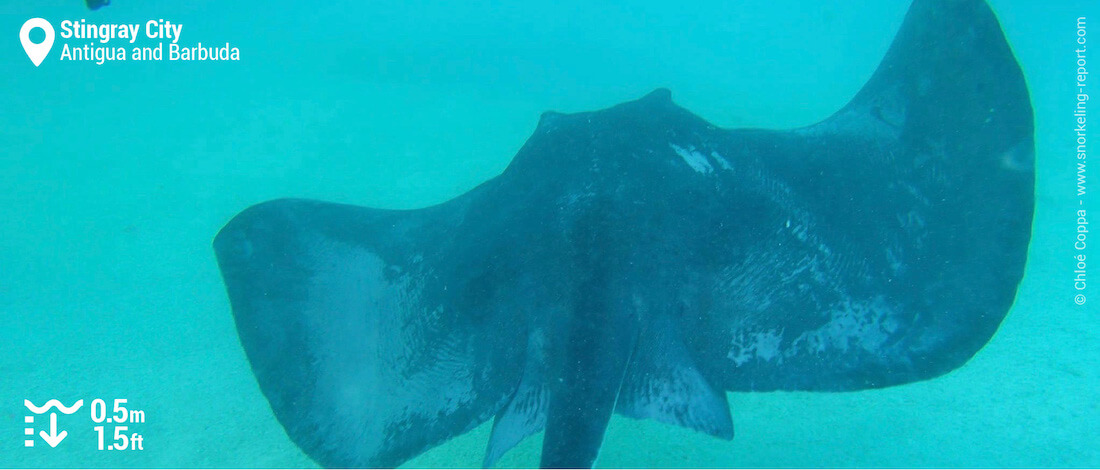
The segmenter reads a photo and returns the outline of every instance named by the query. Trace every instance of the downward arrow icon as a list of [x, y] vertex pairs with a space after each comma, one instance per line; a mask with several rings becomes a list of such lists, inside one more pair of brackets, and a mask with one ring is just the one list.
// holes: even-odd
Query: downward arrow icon
[[40, 431], [40, 435], [44, 441], [52, 447], [56, 447], [67, 435], [67, 431], [61, 431], [60, 435], [57, 432], [57, 417], [56, 413], [50, 413], [50, 433], [48, 434], [44, 431]]

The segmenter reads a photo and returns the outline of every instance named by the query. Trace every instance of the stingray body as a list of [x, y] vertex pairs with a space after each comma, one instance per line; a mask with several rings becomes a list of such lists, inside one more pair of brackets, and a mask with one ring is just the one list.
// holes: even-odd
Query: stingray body
[[446, 203], [418, 210], [394, 211], [302, 200], [276, 200], [246, 209], [226, 225], [214, 242], [241, 340], [262, 390], [289, 436], [310, 456], [325, 466], [395, 466], [427, 449], [494, 418], [486, 466], [528, 435], [545, 430], [541, 465], [554, 468], [594, 465], [611, 414], [664, 421], [728, 439], [734, 432], [725, 391], [815, 390], [838, 391], [882, 387], [932, 378], [962, 365], [990, 339], [1013, 302], [1025, 263], [1033, 210], [1033, 116], [1023, 76], [991, 11], [978, 0], [916, 0], [880, 68], [848, 105], [820, 124], [788, 131], [719, 129], [673, 103], [667, 90], [596, 113], [544, 114], [535, 132], [501, 175]]

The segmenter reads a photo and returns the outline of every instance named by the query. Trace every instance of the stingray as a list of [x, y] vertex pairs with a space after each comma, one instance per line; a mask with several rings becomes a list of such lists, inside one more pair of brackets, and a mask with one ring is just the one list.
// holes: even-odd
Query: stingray
[[386, 210], [299, 199], [281, 199], [252, 206], [236, 216], [215, 236], [214, 247], [243, 347], [260, 388], [290, 439], [324, 467], [391, 467], [493, 419], [484, 465], [488, 466], [526, 437], [544, 430], [540, 465], [547, 467], [593, 466], [612, 414], [682, 426], [723, 439], [734, 437], [726, 391], [849, 391], [878, 388], [934, 378], [962, 366], [992, 337], [1014, 300], [1025, 264], [1033, 214], [1033, 114], [1024, 78], [992, 11], [980, 0], [915, 0], [879, 68], [848, 104], [823, 122], [793, 130], [721, 129], [673, 103], [667, 89], [601, 111], [543, 115], [532, 135], [501, 174], [447, 202], [415, 210]]

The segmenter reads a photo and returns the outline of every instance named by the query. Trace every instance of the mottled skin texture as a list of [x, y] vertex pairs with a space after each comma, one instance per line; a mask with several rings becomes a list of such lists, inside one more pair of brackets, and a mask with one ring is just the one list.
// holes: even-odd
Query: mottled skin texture
[[734, 435], [724, 391], [781, 390], [862, 390], [932, 378], [962, 365], [989, 340], [1011, 305], [1026, 261], [1033, 206], [1033, 116], [1023, 77], [990, 10], [978, 0], [917, 0], [878, 71], [851, 103], [823, 123], [789, 131], [719, 129], [673, 103], [666, 90], [606, 110], [569, 115], [549, 113], [503, 174], [444, 204], [414, 211], [390, 211], [301, 200], [277, 200], [248, 208], [226, 225], [214, 242], [242, 342], [263, 391], [290, 438], [325, 466], [394, 466], [495, 416], [486, 466], [526, 436], [545, 428], [542, 466], [592, 466], [612, 412], [684, 426], [727, 439]]

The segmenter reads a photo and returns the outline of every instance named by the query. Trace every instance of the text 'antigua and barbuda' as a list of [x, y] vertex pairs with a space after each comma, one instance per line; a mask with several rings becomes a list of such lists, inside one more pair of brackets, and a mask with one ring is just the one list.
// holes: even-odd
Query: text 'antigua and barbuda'
[[[60, 21], [57, 34], [62, 41], [58, 60], [90, 62], [99, 65], [109, 62], [130, 61], [240, 61], [240, 49], [227, 41], [208, 43], [196, 42], [192, 43], [182, 42], [184, 25], [163, 19], [151, 19], [143, 23], [116, 23], [93, 24], [82, 19]], [[48, 55], [54, 44], [55, 32], [51, 23], [43, 18], [33, 18], [24, 23], [19, 37], [34, 66], [39, 66]], [[46, 34], [42, 42], [35, 42], [30, 35], [35, 29], [40, 29]]]

